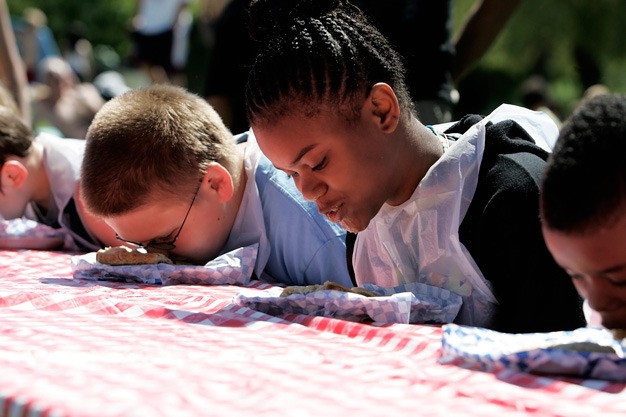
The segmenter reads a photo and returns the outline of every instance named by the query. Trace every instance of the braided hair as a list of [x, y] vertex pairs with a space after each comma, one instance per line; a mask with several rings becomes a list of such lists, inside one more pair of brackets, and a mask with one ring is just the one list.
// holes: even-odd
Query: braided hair
[[358, 8], [345, 0], [253, 0], [250, 5], [251, 36], [259, 43], [259, 52], [250, 71], [246, 91], [246, 98], [248, 117], [251, 124], [261, 125], [273, 123], [281, 117], [294, 112], [310, 117], [315, 115], [322, 109], [331, 109], [342, 114], [349, 121], [356, 120], [364, 100], [375, 83], [382, 82], [389, 84], [394, 90], [401, 106], [411, 112], [413, 108], [404, 77], [404, 67], [400, 57], [387, 40], [372, 24]]

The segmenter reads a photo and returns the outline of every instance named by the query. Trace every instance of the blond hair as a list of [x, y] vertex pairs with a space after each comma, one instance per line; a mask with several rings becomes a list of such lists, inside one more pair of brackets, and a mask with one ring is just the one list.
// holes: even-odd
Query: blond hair
[[235, 143], [231, 133], [226, 127], [217, 113], [204, 99], [181, 88], [169, 85], [154, 85], [149, 87], [131, 90], [107, 102], [96, 115], [87, 133], [81, 177], [82, 193], [88, 208], [94, 214], [104, 216], [121, 214], [139, 207], [155, 196], [174, 198], [182, 193], [192, 193], [210, 161], [224, 165], [232, 174]]

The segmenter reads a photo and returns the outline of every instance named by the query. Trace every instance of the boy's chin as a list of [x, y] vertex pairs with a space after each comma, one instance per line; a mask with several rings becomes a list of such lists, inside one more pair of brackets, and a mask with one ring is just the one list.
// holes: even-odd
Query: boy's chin
[[601, 314], [601, 322], [602, 326], [612, 331], [623, 332], [626, 337], [626, 317], [619, 317], [619, 318], [611, 316]]

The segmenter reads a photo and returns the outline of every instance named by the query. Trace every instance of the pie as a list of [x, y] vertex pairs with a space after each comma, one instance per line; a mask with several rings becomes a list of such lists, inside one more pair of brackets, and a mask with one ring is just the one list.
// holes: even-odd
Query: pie
[[547, 346], [547, 348], [555, 349], [559, 349], [572, 351], [583, 352], [591, 352], [608, 353], [615, 354], [615, 349], [610, 346], [601, 345], [593, 342], [572, 342], [570, 343], [563, 343], [555, 344]]
[[307, 294], [324, 290], [333, 290], [354, 293], [369, 297], [375, 297], [380, 295], [360, 287], [348, 288], [342, 285], [332, 281], [327, 281], [322, 285], [293, 286], [285, 287], [280, 295], [282, 297], [286, 297], [295, 294]]
[[111, 265], [134, 265], [151, 264], [166, 263], [171, 264], [173, 263], [171, 259], [162, 253], [150, 252], [141, 252], [136, 249], [132, 249], [125, 246], [117, 246], [113, 247], [107, 247], [96, 252], [96, 260], [101, 263]]

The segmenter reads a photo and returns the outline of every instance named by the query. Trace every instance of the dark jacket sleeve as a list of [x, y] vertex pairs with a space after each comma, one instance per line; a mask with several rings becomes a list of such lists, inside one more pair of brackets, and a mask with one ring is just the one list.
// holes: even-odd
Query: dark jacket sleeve
[[[479, 186], [460, 228], [460, 239], [469, 251], [487, 280], [491, 282], [499, 305], [492, 329], [512, 333], [541, 332], [574, 329], [585, 325], [582, 310], [582, 301], [566, 272], [555, 263], [544, 243], [539, 216], [539, 187], [541, 173], [545, 165], [545, 156], [541, 150], [533, 150], [524, 130], [514, 123], [507, 123], [506, 126], [491, 126], [488, 130], [484, 157], [479, 176]], [[511, 142], [514, 146], [509, 147], [503, 146], [503, 140]], [[517, 143], [521, 136], [525, 143]]]

